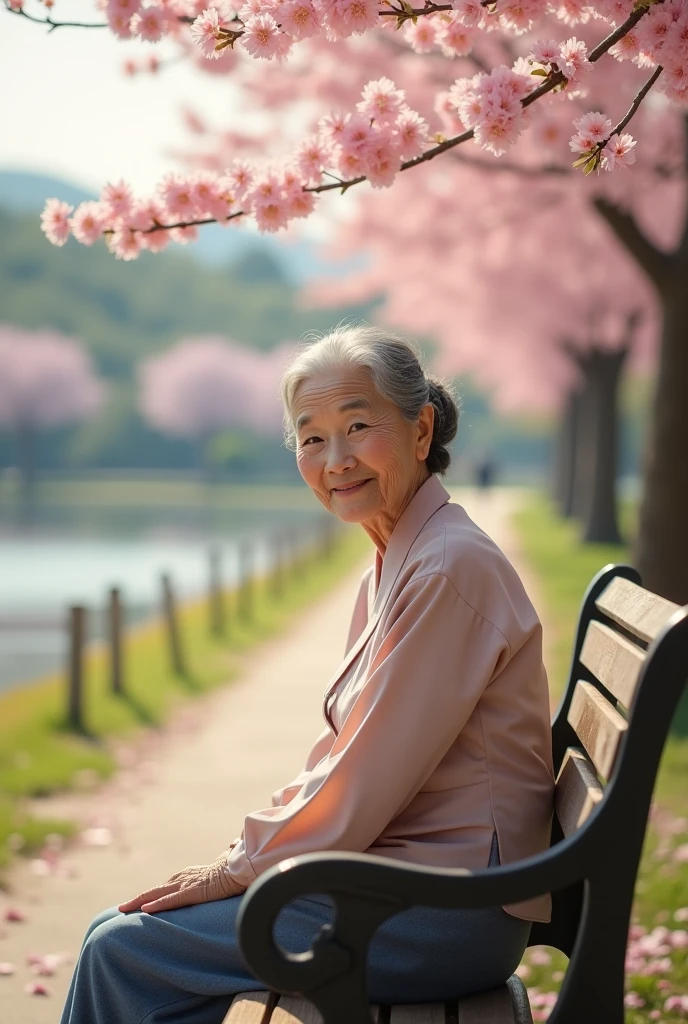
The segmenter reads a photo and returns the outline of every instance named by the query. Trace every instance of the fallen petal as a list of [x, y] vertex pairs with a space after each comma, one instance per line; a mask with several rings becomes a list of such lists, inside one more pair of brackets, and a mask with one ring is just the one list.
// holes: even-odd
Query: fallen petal
[[8, 922], [13, 922], [13, 923], [25, 921], [26, 917], [23, 911], [16, 907], [9, 907], [5, 909], [4, 920]]
[[25, 987], [25, 992], [30, 995], [46, 996], [50, 995], [50, 990], [43, 982], [29, 982]]

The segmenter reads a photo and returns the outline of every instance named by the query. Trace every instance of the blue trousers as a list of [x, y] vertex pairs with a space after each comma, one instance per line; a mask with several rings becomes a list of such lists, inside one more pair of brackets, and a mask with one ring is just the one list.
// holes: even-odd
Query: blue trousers
[[[221, 1024], [234, 994], [267, 987], [251, 974], [240, 953], [236, 935], [236, 918], [243, 896], [233, 898], [152, 914], [137, 911], [124, 914], [112, 907], [96, 917], [88, 929], [75, 969], [60, 1024]], [[519, 964], [529, 937], [531, 923], [512, 917], [500, 908], [484, 910], [444, 910], [416, 907], [397, 914], [378, 929], [369, 948], [367, 985], [372, 1003], [441, 1001], [502, 985]], [[321, 926], [331, 920], [332, 910], [326, 897], [301, 898], [282, 909], [274, 933], [279, 944], [293, 953], [306, 950]]]

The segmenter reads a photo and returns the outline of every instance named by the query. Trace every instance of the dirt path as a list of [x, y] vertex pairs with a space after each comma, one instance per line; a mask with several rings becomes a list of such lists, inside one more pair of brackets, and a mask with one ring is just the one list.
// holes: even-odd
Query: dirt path
[[[321, 727], [320, 696], [343, 650], [352, 605], [363, 565], [359, 566], [329, 594], [304, 613], [288, 633], [253, 652], [236, 682], [199, 700], [178, 716], [161, 738], [149, 737], [137, 752], [122, 748], [122, 762], [131, 761], [114, 779], [91, 794], [45, 800], [45, 813], [74, 815], [94, 845], [78, 844], [58, 858], [58, 870], [38, 875], [34, 865], [23, 862], [11, 873], [12, 894], [0, 897], [0, 961], [17, 965], [15, 974], [0, 977], [0, 1020], [5, 1024], [57, 1024], [71, 974], [71, 963], [63, 963], [52, 976], [37, 977], [26, 963], [29, 955], [66, 953], [73, 962], [87, 924], [98, 911], [164, 879], [184, 865], [207, 862], [223, 850], [238, 833], [245, 813], [253, 806], [264, 806], [272, 791], [299, 772], [305, 753]], [[518, 549], [508, 518], [522, 496], [517, 491], [500, 491], [486, 497], [464, 489], [455, 496], [515, 562], [538, 609], [538, 597]], [[28, 995], [24, 987], [35, 980], [47, 985], [49, 996]], [[2, 919], [10, 906], [26, 915], [22, 923], [5, 923]]]

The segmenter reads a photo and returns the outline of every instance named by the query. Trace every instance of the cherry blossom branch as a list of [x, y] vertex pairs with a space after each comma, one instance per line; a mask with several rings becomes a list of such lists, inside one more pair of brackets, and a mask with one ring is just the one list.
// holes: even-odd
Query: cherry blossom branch
[[[649, 8], [642, 8], [633, 12], [624, 23], [602, 40], [587, 58], [590, 64], [598, 60], [636, 25], [647, 12]], [[474, 129], [469, 129], [464, 132], [435, 146], [419, 156], [401, 164], [400, 171], [406, 170], [431, 160], [445, 152], [473, 138], [475, 133]], [[560, 71], [550, 73], [545, 82], [521, 101], [523, 107], [526, 108], [540, 98], [566, 82], [566, 76]], [[348, 188], [366, 179], [364, 175], [343, 183], [342, 193]], [[339, 186], [335, 184], [311, 187], [305, 190], [316, 192], [330, 190]], [[647, 90], [655, 84], [651, 81]]]
[[[473, 138], [500, 157], [523, 129], [515, 114], [483, 123], [472, 115], [487, 97], [502, 99], [517, 97], [521, 110], [558, 88], [573, 84], [583, 67], [595, 62], [637, 25], [649, 8], [644, 6], [637, 9], [587, 56], [584, 43], [572, 38], [556, 50], [541, 49], [535, 63], [544, 64], [542, 84], [531, 91], [532, 80], [505, 67], [479, 77], [456, 97], [461, 118], [473, 126], [448, 139], [436, 134], [435, 145], [424, 151], [428, 128], [418, 113], [403, 105], [403, 95], [388, 78], [369, 83], [357, 108], [364, 116], [350, 122], [354, 147], [378, 134], [382, 141], [373, 156], [360, 161], [354, 149], [343, 159], [342, 168], [361, 166], [362, 172], [351, 178], [341, 178], [322, 167], [328, 162], [327, 147], [318, 151], [323, 142], [303, 142], [300, 158], [306, 180], [321, 179], [317, 184], [302, 184], [293, 170], [286, 170], [282, 184], [274, 173], [256, 183], [256, 193], [243, 208], [229, 213], [235, 188], [241, 203], [254, 172], [237, 167], [235, 184], [221, 193], [203, 178], [189, 186], [171, 177], [165, 184], [162, 201], [135, 202], [127, 183], [106, 186], [101, 209], [94, 203], [82, 204], [70, 223], [68, 204], [48, 199], [42, 218], [44, 232], [56, 245], [64, 244], [73, 226], [75, 237], [89, 245], [100, 235], [107, 235], [109, 247], [121, 258], [135, 258], [146, 235], [152, 240], [145, 246], [159, 252], [160, 242], [152, 243], [155, 233], [168, 232], [179, 241], [187, 240], [197, 226], [218, 222], [222, 224], [255, 211], [259, 226], [274, 231], [295, 216], [307, 216], [312, 209], [312, 195], [346, 189], [367, 180], [375, 186], [389, 185], [397, 173], [428, 162]], [[586, 137], [577, 136], [579, 152], [584, 153], [584, 163], [600, 142], [608, 143], [614, 130], [601, 114], [584, 114]], [[632, 163], [634, 140], [625, 134], [605, 154], [604, 161], [609, 170], [617, 163]], [[643, 87], [633, 106], [617, 128], [617, 132], [628, 122], [661, 73], [660, 68]], [[332, 114], [326, 131], [335, 141], [349, 120]], [[386, 152], [388, 124], [400, 140], [398, 153]], [[207, 40], [219, 31], [210, 19], [204, 30]], [[222, 36], [237, 35], [228, 29], [219, 29]], [[374, 127], [380, 113], [382, 128]], [[230, 183], [235, 171], [228, 171]], [[323, 182], [324, 175], [335, 180]], [[163, 222], [175, 217], [174, 223]]]
[[617, 125], [612, 132], [612, 136], [621, 133], [636, 113], [647, 95], [659, 78], [664, 70], [662, 66], [658, 65], [654, 72], [635, 96], [627, 113]]
[[[414, 158], [401, 163], [400, 171], [404, 171], [429, 161], [440, 155], [473, 138], [475, 133], [473, 128], [444, 141]], [[597, 61], [621, 38], [634, 27], [647, 12], [646, 7], [633, 12], [625, 22], [601, 41], [588, 58], [590, 63]], [[524, 108], [530, 105], [537, 99], [547, 94], [567, 80], [560, 70], [550, 74], [545, 82], [521, 101]], [[351, 187], [367, 180], [365, 175], [360, 175], [355, 178], [311, 186], [305, 186], [303, 190], [307, 192], [320, 193], [341, 189], [342, 195]], [[215, 218], [207, 218], [179, 222], [167, 225], [157, 225], [142, 233], [150, 233], [161, 230], [199, 226], [215, 222]], [[226, 219], [230, 220], [245, 215], [244, 210], [233, 213]], [[652, 82], [645, 91], [650, 89]]]
[[390, 6], [390, 10], [378, 12], [379, 16], [396, 17], [404, 21], [408, 19], [415, 18], [442, 11], [452, 10], [452, 4], [444, 4], [428, 3], [422, 8], [417, 9], [412, 7], [406, 0], [401, 0], [402, 7], [400, 8]]
[[[635, 141], [629, 136], [622, 134], [624, 129], [638, 110], [646, 97], [663, 72], [663, 66], [659, 65], [635, 96], [628, 111], [611, 131], [608, 136], [574, 162], [574, 168], [583, 167], [586, 174], [598, 168], [603, 159], [604, 152], [614, 138], [618, 137], [617, 147], [623, 148], [624, 140], [628, 151], [635, 145]], [[605, 160], [610, 158], [604, 155]]]
[[[48, 15], [44, 18], [37, 18], [36, 16], [28, 14], [22, 7], [13, 7], [10, 0], [3, 0], [3, 3], [8, 13], [20, 16], [35, 24], [44, 25], [48, 26], [49, 32], [61, 27], [67, 27], [93, 29], [104, 29], [109, 27], [108, 22], [94, 23], [86, 23], [74, 21], [55, 21]], [[192, 17], [185, 15], [179, 15], [175, 20], [182, 24], [192, 24], [194, 20]]]
[[36, 24], [49, 26], [49, 33], [60, 27], [91, 28], [96, 28], [100, 29], [108, 27], [107, 23], [94, 23], [70, 22], [55, 21], [48, 15], [44, 18], [37, 18], [36, 16], [28, 14], [24, 9], [11, 6], [9, 0], [3, 0], [5, 8], [9, 13], [20, 16]]
[[573, 171], [571, 167], [557, 164], [545, 164], [541, 166], [519, 165], [503, 159], [504, 158], [482, 160], [484, 159], [470, 157], [463, 153], [452, 154], [452, 158], [463, 165], [482, 171], [492, 171], [512, 173], [527, 177], [572, 175]]

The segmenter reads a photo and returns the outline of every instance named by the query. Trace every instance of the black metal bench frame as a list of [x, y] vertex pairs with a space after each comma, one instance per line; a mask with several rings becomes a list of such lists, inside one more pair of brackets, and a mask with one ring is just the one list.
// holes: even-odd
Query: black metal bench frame
[[[553, 893], [553, 912], [550, 924], [534, 924], [529, 945], [547, 944], [571, 958], [557, 1003], [548, 1024], [624, 1024], [624, 970], [627, 936], [636, 879], [656, 775], [665, 741], [688, 675], [688, 607], [677, 610], [649, 645], [628, 712], [629, 726], [622, 740], [602, 801], [577, 830], [565, 838], [555, 816], [550, 850], [520, 862], [475, 873], [417, 867], [365, 854], [323, 853], [300, 856], [272, 868], [249, 888], [238, 919], [239, 942], [249, 967], [271, 990], [302, 995], [316, 1005], [326, 1024], [371, 1024], [372, 1018], [364, 988], [366, 948], [376, 928], [391, 915], [415, 905], [449, 908], [493, 907], [523, 901], [546, 892]], [[618, 576], [640, 585], [639, 574], [629, 566], [607, 566], [591, 581], [580, 612], [568, 685], [552, 724], [555, 775], [568, 748], [582, 745], [567, 718], [577, 680], [589, 681], [616, 706], [617, 702], [579, 660], [590, 620], [613, 625], [622, 636], [625, 630], [602, 614], [595, 603], [610, 582]], [[323, 928], [309, 952], [290, 955], [276, 945], [271, 931], [280, 909], [294, 898], [315, 893], [327, 893], [335, 903], [334, 923]]]

